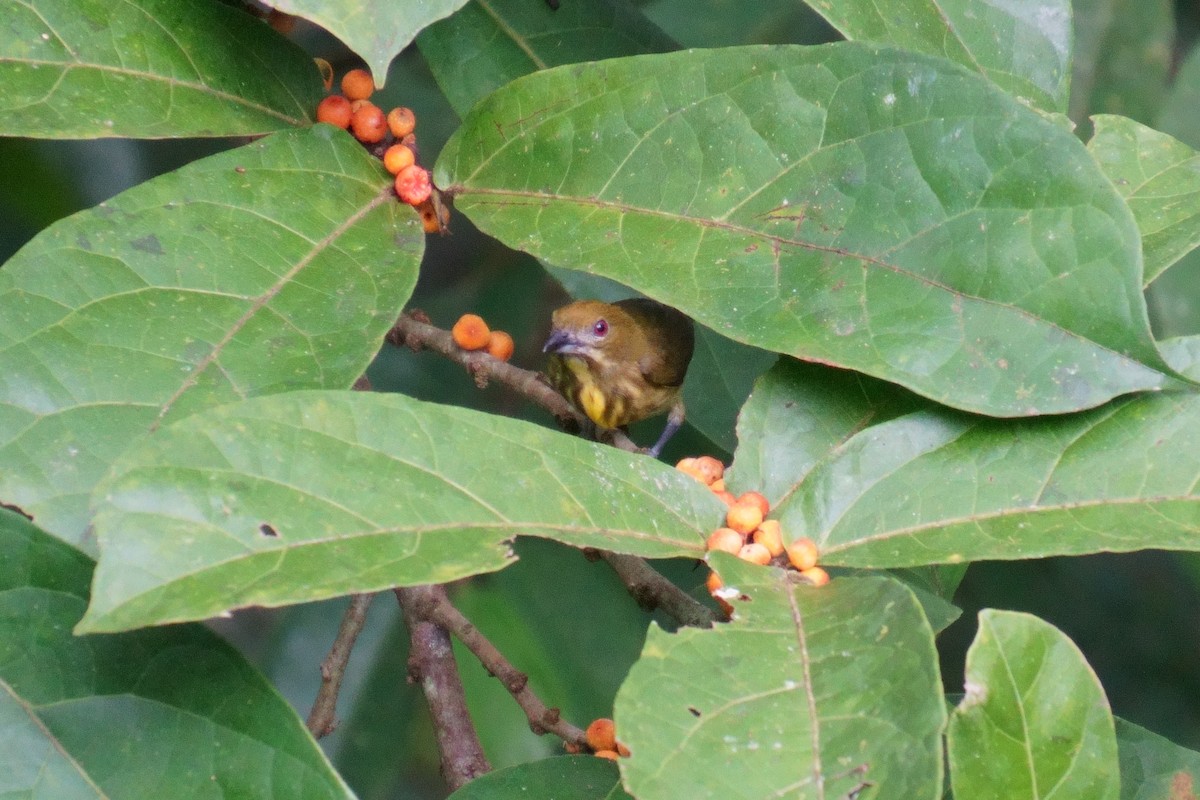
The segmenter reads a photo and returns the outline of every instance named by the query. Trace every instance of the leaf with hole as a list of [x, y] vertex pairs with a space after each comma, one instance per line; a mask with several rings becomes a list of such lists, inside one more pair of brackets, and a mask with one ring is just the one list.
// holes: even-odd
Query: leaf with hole
[[206, 617], [246, 605], [275, 606], [397, 586], [440, 583], [504, 567], [511, 559], [506, 542], [516, 535], [539, 535], [570, 544], [654, 557], [703, 556], [706, 534], [718, 524], [725, 506], [694, 479], [659, 462], [512, 419], [391, 395], [357, 392], [298, 392], [248, 400], [193, 416], [148, 438], [116, 463], [109, 479], [96, 488], [94, 523], [102, 550], [90, 608], [80, 630], [104, 631]]
[[979, 614], [979, 631], [967, 654], [965, 695], [951, 716], [946, 738], [952, 788], [956, 797], [1001, 800], [1058, 796], [1118, 800], [1119, 784], [1117, 743], [1112, 716], [1099, 681], [1073, 643], [1052, 625], [1028, 614], [986, 609]]

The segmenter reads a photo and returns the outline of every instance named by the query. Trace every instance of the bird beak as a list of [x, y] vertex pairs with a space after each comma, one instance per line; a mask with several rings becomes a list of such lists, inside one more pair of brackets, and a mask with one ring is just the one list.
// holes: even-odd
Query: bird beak
[[567, 331], [559, 329], [554, 329], [543, 347], [543, 352], [550, 353], [569, 354], [577, 351], [579, 344], [578, 340], [571, 334]]

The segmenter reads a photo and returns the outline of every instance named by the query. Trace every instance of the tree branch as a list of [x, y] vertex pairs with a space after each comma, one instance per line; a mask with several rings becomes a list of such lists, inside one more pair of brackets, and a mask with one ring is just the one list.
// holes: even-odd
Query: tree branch
[[528, 676], [514, 667], [496, 647], [450, 602], [444, 591], [437, 595], [427, 595], [418, 613], [424, 618], [434, 622], [451, 633], [474, 654], [489, 673], [498, 679], [526, 714], [532, 731], [536, 734], [554, 733], [566, 742], [582, 746], [586, 744], [585, 731], [561, 719], [559, 709], [546, 706], [528, 686]]
[[322, 683], [306, 723], [309, 730], [315, 738], [320, 738], [333, 732], [337, 728], [336, 705], [345, 670], [355, 642], [365, 623], [367, 610], [374, 594], [357, 594], [351, 596], [351, 601], [343, 616], [337, 635], [329, 653], [321, 664]]
[[446, 627], [431, 619], [425, 610], [431, 606], [449, 603], [443, 585], [398, 588], [394, 590], [410, 631], [411, 647], [408, 665], [410, 681], [420, 684], [432, 717], [440, 754], [443, 776], [452, 792], [491, 769], [468, 711], [465, 694]]
[[656, 570], [644, 558], [600, 550], [601, 556], [616, 573], [638, 605], [649, 612], [659, 608], [683, 626], [708, 628], [722, 619], [712, 610], [689, 595]]

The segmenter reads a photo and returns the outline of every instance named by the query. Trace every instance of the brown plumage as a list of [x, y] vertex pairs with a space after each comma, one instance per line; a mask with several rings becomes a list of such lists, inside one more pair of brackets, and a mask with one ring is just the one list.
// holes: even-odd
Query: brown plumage
[[683, 313], [652, 300], [637, 298], [610, 303], [593, 300], [579, 300], [553, 312], [551, 334], [543, 349], [550, 354], [546, 372], [555, 388], [596, 425], [610, 430], [662, 413], [671, 412], [662, 435], [649, 452], [656, 457], [665, 443], [682, 424], [685, 412], [679, 393], [694, 349], [694, 325]]

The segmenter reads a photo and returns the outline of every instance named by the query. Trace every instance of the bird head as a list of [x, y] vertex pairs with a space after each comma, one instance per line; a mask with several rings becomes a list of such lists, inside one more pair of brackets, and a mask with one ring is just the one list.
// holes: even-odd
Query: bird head
[[567, 356], [573, 355], [597, 360], [605, 350], [620, 340], [622, 324], [628, 326], [628, 321], [623, 319], [627, 315], [617, 306], [593, 300], [582, 300], [570, 304], [553, 312], [551, 333], [543, 348], [543, 352]]

